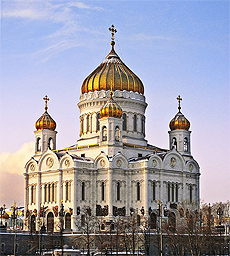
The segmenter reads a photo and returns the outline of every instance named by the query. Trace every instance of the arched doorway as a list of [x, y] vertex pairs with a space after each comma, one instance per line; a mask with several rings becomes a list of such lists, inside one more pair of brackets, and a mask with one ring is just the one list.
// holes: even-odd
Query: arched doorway
[[152, 229], [156, 229], [157, 223], [157, 218], [155, 213], [153, 211], [150, 215], [150, 228]]
[[176, 230], [176, 218], [175, 213], [171, 212], [169, 214], [168, 225], [169, 223], [169, 228], [171, 232], [175, 232]]
[[47, 216], [47, 232], [49, 233], [53, 233], [54, 229], [54, 216], [52, 212], [49, 212]]
[[31, 233], [35, 233], [36, 229], [36, 218], [34, 214], [31, 216]]
[[70, 213], [66, 213], [65, 218], [65, 229], [67, 230], [71, 230], [71, 217]]

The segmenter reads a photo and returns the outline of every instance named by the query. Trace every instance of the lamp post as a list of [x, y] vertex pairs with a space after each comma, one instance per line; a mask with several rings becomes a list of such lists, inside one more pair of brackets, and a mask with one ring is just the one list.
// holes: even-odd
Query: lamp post
[[18, 208], [17, 208], [15, 203], [13, 203], [12, 211], [11, 220], [12, 218], [13, 228], [15, 232], [14, 241], [14, 256], [15, 256], [17, 252], [15, 251], [17, 251], [16, 248], [17, 247], [16, 244], [16, 237], [17, 221], [17, 217], [18, 211], [17, 213]]
[[64, 224], [63, 226], [64, 211], [63, 200], [61, 200], [61, 208], [59, 212], [60, 222], [60, 228], [61, 242], [61, 247], [62, 251], [61, 255], [63, 256], [63, 228]]
[[2, 207], [0, 208], [1, 220], [1, 227], [0, 225], [1, 229], [3, 227], [2, 218], [3, 214], [4, 216], [4, 208]]
[[158, 205], [157, 205], [159, 220], [159, 227], [160, 243], [160, 248], [159, 255], [162, 256], [163, 256], [163, 242], [162, 227], [162, 203], [159, 199], [158, 201]]

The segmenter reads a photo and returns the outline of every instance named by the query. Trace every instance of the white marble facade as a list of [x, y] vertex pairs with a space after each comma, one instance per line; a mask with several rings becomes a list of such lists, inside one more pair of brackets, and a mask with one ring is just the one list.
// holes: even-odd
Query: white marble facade
[[[133, 208], [141, 217], [144, 209], [144, 217], [156, 213], [158, 200], [162, 201], [162, 206], [177, 215], [179, 204], [184, 203], [197, 207], [199, 203], [199, 180], [200, 172], [198, 164], [191, 155], [191, 144], [190, 131], [177, 129], [169, 132], [169, 149], [162, 149], [148, 144], [145, 138], [145, 112], [147, 105], [144, 95], [137, 92], [117, 90], [113, 92], [113, 99], [121, 106], [123, 113], [123, 118], [110, 117], [99, 119], [99, 112], [109, 98], [109, 91], [101, 90], [82, 94], [78, 106], [80, 110], [80, 138], [75, 146], [60, 149], [56, 149], [56, 131], [45, 129], [35, 131], [35, 155], [25, 164], [25, 217], [24, 222], [26, 230], [39, 230], [43, 224], [48, 231], [58, 231], [60, 227], [60, 210], [63, 204], [64, 216], [64, 228], [67, 230], [78, 231], [77, 220], [81, 219], [84, 207], [90, 207], [92, 214], [96, 216], [102, 216], [106, 219], [113, 219], [116, 215], [129, 216]], [[102, 127], [107, 127], [107, 139], [103, 141]], [[177, 140], [177, 146], [173, 146], [173, 140]], [[119, 127], [119, 134], [114, 130]]]

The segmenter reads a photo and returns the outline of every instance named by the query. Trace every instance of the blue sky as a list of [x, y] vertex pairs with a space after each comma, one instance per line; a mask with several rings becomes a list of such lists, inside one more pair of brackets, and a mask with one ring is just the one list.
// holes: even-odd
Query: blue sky
[[[118, 31], [115, 36], [115, 49], [124, 62], [141, 78], [145, 87], [145, 95], [148, 103], [146, 132], [149, 143], [164, 148], [168, 148], [168, 124], [177, 111], [176, 97], [180, 94], [182, 98], [182, 111], [191, 122], [192, 138], [192, 153], [201, 166], [201, 198], [207, 202], [224, 201], [230, 198], [228, 191], [230, 167], [230, 146], [229, 57], [229, 1], [37, 1], [1, 1], [1, 114], [0, 118], [1, 172], [9, 173], [22, 182], [23, 166], [10, 166], [11, 158], [16, 159], [18, 152], [22, 152], [24, 144], [34, 141], [34, 123], [44, 111], [43, 97], [47, 94], [50, 99], [48, 111], [57, 123], [58, 139], [58, 148], [74, 145], [79, 137], [79, 111], [77, 107], [82, 82], [103, 60], [110, 49], [110, 34], [108, 29], [113, 23]], [[26, 156], [32, 156], [30, 150], [25, 146]]]

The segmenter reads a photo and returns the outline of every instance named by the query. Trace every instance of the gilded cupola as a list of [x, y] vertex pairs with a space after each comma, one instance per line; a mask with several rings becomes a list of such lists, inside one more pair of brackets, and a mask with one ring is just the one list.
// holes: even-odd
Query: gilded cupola
[[45, 111], [41, 117], [36, 121], [35, 126], [37, 130], [41, 130], [46, 129], [54, 131], [56, 127], [56, 123], [48, 113], [47, 111], [48, 109], [47, 103], [49, 100], [49, 99], [46, 95], [43, 99], [45, 102]]
[[121, 108], [114, 100], [112, 96], [113, 94], [111, 90], [110, 94], [110, 98], [106, 103], [100, 110], [100, 117], [102, 118], [111, 117], [120, 118], [122, 117], [122, 113], [123, 113]]
[[188, 131], [190, 127], [190, 123], [186, 117], [182, 114], [180, 110], [181, 110], [180, 101], [181, 103], [182, 99], [179, 94], [178, 98], [177, 96], [178, 104], [178, 110], [179, 110], [178, 112], [171, 121], [170, 120], [169, 126], [171, 130], [171, 131], [176, 130], [186, 130]]
[[122, 62], [120, 58], [115, 51], [114, 46], [115, 45], [114, 38], [114, 34], [117, 32], [113, 25], [109, 29], [112, 35], [111, 46], [111, 50], [103, 62], [85, 79], [82, 85], [81, 90], [81, 94], [87, 93], [91, 91], [110, 90], [114, 91], [118, 90], [122, 91], [124, 90], [128, 91], [132, 91], [144, 94], [144, 87], [142, 82], [137, 75], [136, 75]]

